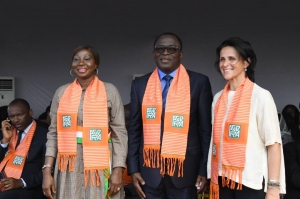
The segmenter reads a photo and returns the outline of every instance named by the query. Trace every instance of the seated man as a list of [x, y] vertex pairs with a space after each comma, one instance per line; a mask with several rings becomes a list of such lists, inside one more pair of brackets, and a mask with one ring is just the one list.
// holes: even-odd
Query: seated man
[[8, 118], [9, 119], [2, 121], [2, 134], [0, 134], [0, 172], [5, 173], [7, 177], [1, 180], [1, 184], [3, 192], [0, 191], [0, 199], [16, 199], [20, 198], [37, 199], [44, 198], [42, 190], [42, 169], [45, 157], [45, 144], [47, 140], [47, 129], [36, 123], [32, 118], [32, 111], [27, 101], [23, 99], [15, 99], [8, 105]]

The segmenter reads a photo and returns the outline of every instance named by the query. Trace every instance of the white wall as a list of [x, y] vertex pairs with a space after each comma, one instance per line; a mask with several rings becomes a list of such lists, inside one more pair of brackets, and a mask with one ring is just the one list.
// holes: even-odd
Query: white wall
[[189, 69], [206, 74], [210, 78], [214, 94], [224, 87], [225, 82], [214, 68], [215, 54], [215, 48], [224, 40], [232, 36], [237, 36], [249, 41], [252, 45], [258, 57], [256, 73], [256, 83], [271, 92], [275, 100], [278, 110], [282, 110], [285, 105], [290, 103], [298, 106], [300, 99], [299, 57], [300, 53], [300, 0], [280, 1], [262, 0], [242, 1], [234, 0], [220, 1], [182, 1], [178, 0], [166, 1], [148, 1], [138, 0], [120, 1], [106, 0], [84, 1], [80, 0], [64, 1], [53, 0], [49, 1], [31, 0], [22, 1], [14, 0], [3, 0], [0, 7], [0, 76], [14, 76], [16, 80], [16, 97], [26, 98], [34, 110], [36, 117], [43, 112], [58, 87], [73, 80], [69, 73], [71, 66], [71, 56], [73, 49], [82, 44], [88, 44], [98, 49], [101, 59], [99, 77], [103, 80], [113, 83], [120, 91], [124, 104], [129, 103], [130, 99], [130, 87], [133, 74], [148, 73], [156, 67], [152, 57], [152, 47], [154, 39], [163, 32], [171, 31], [177, 34], [182, 38], [184, 55], [182, 63]]

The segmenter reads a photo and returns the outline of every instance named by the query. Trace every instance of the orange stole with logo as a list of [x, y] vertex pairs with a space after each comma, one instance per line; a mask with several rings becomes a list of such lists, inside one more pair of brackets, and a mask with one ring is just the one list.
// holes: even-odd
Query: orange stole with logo
[[173, 177], [177, 164], [178, 166], [178, 176], [183, 177], [183, 163], [185, 159], [187, 144], [187, 139], [189, 127], [190, 114], [190, 83], [189, 76], [183, 65], [180, 65], [169, 89], [166, 102], [164, 121], [164, 128], [162, 144], [162, 148], [160, 148], [161, 123], [162, 105], [162, 93], [161, 82], [159, 78], [158, 69], [156, 68], [149, 78], [143, 99], [142, 106], [143, 131], [144, 133], [144, 147], [143, 151], [144, 163], [147, 167], [160, 168], [160, 172], [162, 175], [167, 174]]
[[5, 166], [4, 170], [7, 176], [7, 177], [11, 177], [17, 179], [21, 177], [22, 173], [27, 157], [28, 153], [36, 128], [36, 123], [34, 120], [33, 123], [31, 127], [21, 142], [16, 149], [15, 149], [18, 137], [15, 127], [13, 130], [13, 135], [9, 143], [8, 150], [5, 156], [0, 165], [0, 170], [1, 172]]
[[[59, 103], [57, 118], [58, 142], [58, 152], [59, 170], [65, 172], [68, 164], [70, 172], [74, 171], [77, 151], [77, 144], [76, 131], [78, 129], [82, 129], [82, 141], [83, 149], [84, 169], [85, 187], [89, 186], [88, 178], [91, 186], [92, 185], [100, 186], [100, 180], [99, 171], [109, 170], [109, 163], [110, 161], [108, 143], [108, 121], [107, 98], [106, 91], [104, 83], [95, 76], [93, 80], [86, 89], [83, 104], [83, 128], [78, 128], [77, 124], [78, 107], [81, 99], [82, 89], [80, 85], [77, 81], [77, 79], [67, 87]], [[102, 172], [106, 175], [109, 175], [109, 172]]]
[[[219, 199], [218, 170], [219, 156], [220, 150], [219, 148], [220, 144], [220, 139], [223, 139], [222, 154], [222, 186], [227, 186], [234, 190], [235, 186], [235, 181], [238, 176], [238, 184], [237, 189], [242, 190], [242, 171], [244, 170], [247, 140], [248, 136], [249, 119], [251, 104], [252, 93], [254, 85], [248, 78], [245, 78], [243, 82], [240, 83], [234, 95], [232, 103], [228, 110], [228, 114], [224, 125], [223, 138], [221, 138], [222, 125], [226, 111], [229, 89], [229, 83], [227, 83], [221, 95], [216, 103], [214, 111], [214, 119], [213, 132], [211, 173], [210, 196], [211, 199]], [[227, 173], [227, 178], [224, 177]]]

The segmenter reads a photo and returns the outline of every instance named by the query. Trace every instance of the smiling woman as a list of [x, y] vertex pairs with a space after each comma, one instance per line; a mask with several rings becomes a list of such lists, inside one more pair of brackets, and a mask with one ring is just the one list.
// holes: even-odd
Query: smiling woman
[[[45, 195], [49, 198], [69, 199], [70, 198], [79, 199], [83, 198], [87, 199], [92, 198], [98, 199], [112, 196], [112, 198], [124, 198], [122, 189], [123, 183], [122, 177], [126, 159], [127, 151], [127, 134], [125, 126], [124, 111], [122, 101], [117, 89], [110, 83], [103, 82], [97, 77], [100, 60], [97, 52], [90, 46], [86, 45], [75, 48], [72, 58], [72, 67], [70, 74], [77, 77], [72, 83], [59, 87], [53, 98], [50, 112], [51, 122], [49, 129], [45, 164], [43, 168], [43, 188]], [[54, 166], [54, 180], [50, 172]]]
[[216, 94], [212, 105], [213, 121], [212, 119], [213, 128], [212, 141], [210, 146], [208, 166], [208, 177], [211, 178], [210, 193], [211, 197], [215, 199], [222, 198], [243, 199], [258, 198], [256, 199], [270, 198], [279, 198], [279, 193], [285, 193], [285, 175], [282, 154], [281, 138], [276, 107], [273, 99], [269, 91], [265, 90], [254, 83], [254, 69], [256, 62], [256, 56], [249, 42], [247, 42], [239, 38], [230, 38], [222, 43], [217, 49], [217, 59], [214, 65], [227, 81], [228, 81], [223, 90]]

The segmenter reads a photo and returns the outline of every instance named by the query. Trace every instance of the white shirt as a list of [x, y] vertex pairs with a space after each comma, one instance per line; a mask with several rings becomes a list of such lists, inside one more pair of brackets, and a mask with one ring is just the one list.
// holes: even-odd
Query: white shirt
[[[264, 192], [268, 191], [267, 190], [268, 173], [267, 150], [266, 146], [272, 145], [276, 143], [281, 143], [281, 137], [278, 118], [277, 114], [277, 110], [273, 99], [269, 91], [262, 88], [255, 84], [253, 90], [251, 101], [251, 106], [250, 110], [249, 123], [248, 136], [246, 148], [245, 166], [242, 175], [242, 184], [250, 188], [257, 190], [262, 189], [262, 185], [263, 177], [265, 180]], [[281, 145], [281, 154], [280, 177], [280, 193], [286, 193], [285, 184], [285, 173], [283, 151]], [[212, 139], [211, 142], [208, 159], [208, 164], [207, 168], [208, 178], [211, 178], [211, 168], [212, 146]], [[214, 97], [212, 108], [212, 125], [214, 118], [214, 111], [215, 105], [222, 92], [223, 91], [219, 91]], [[222, 171], [219, 167], [219, 176], [222, 176]], [[237, 182], [239, 181], [238, 177], [234, 180]], [[223, 119], [226, 120], [226, 117]]]
[[[21, 138], [20, 142], [20, 144], [28, 132], [31, 127], [33, 123], [33, 122], [26, 128], [25, 128]], [[5, 144], [0, 143], [2, 144], [0, 145], [4, 148], [6, 148], [8, 146], [9, 142]], [[20, 178], [22, 181], [24, 185], [23, 188], [27, 187], [27, 185], [25, 181], [21, 178]], [[19, 133], [19, 131], [16, 132]]]

